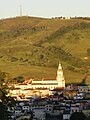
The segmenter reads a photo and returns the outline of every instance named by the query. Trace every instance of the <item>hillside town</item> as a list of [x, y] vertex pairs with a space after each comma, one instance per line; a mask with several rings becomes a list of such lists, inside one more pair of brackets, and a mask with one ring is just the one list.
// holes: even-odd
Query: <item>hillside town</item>
[[13, 120], [70, 120], [70, 118], [73, 114], [74, 113], [81, 113], [85, 115], [86, 117], [90, 117], [90, 85], [84, 85], [86, 84], [80, 85], [76, 84], [72, 84], [65, 86], [65, 80], [62, 67], [60, 63], [59, 63], [56, 80], [44, 80], [46, 79], [38, 80], [34, 80], [32, 79], [26, 80], [21, 84], [10, 84], [9, 86], [10, 90], [8, 94], [14, 101], [13, 102], [9, 101], [6, 106], [7, 106], [7, 110], [9, 113], [8, 118], [6, 119]]
[[0, 3], [0, 120], [90, 120], [90, 11], [90, 0], [29, 0], [1, 0]]

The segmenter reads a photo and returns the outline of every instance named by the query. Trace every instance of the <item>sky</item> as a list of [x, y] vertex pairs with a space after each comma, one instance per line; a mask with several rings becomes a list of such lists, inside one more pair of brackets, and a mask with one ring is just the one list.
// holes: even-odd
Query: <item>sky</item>
[[28, 14], [28, 16], [41, 17], [48, 18], [64, 16], [65, 17], [72, 17], [76, 16], [81, 17], [90, 17], [90, 0], [0, 0], [0, 19], [6, 18], [15, 17], [20, 15], [20, 4], [22, 7], [22, 14], [23, 16], [27, 16]]

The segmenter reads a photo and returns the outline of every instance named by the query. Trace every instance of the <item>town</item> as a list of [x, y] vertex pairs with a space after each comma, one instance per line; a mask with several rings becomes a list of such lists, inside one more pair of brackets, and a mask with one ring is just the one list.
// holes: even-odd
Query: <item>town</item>
[[65, 85], [65, 80], [62, 67], [60, 63], [59, 63], [56, 80], [46, 80], [44, 79], [40, 80], [36, 80], [30, 79], [26, 80], [22, 83], [18, 84], [10, 84], [9, 86], [10, 90], [8, 94], [14, 101], [9, 101], [7, 105], [7, 110], [9, 113], [8, 118], [6, 119], [13, 120], [70, 120], [71, 117], [74, 113], [83, 114], [87, 117], [90, 117], [90, 85], [81, 84], [83, 85], [75, 84]]
[[0, 5], [0, 120], [90, 120], [90, 11], [90, 0], [43, 0], [1, 0]]

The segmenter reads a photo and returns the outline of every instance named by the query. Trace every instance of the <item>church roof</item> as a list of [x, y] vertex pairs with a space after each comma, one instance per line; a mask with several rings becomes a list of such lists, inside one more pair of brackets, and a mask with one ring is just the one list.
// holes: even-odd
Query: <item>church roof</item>
[[32, 85], [58, 85], [58, 83], [32, 83]]
[[43, 79], [41, 80], [32, 80], [35, 81], [57, 81], [54, 79]]
[[52, 90], [53, 91], [63, 91], [64, 89], [64, 87], [58, 87]]

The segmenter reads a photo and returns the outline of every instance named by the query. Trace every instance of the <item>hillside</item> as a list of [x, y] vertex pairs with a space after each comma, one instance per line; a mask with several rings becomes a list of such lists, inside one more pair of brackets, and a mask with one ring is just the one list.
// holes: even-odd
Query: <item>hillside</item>
[[89, 78], [90, 78], [89, 74], [90, 74], [89, 68], [90, 64], [90, 20], [88, 19], [50, 19], [31, 17], [15, 17], [17, 18], [12, 18], [1, 20], [0, 21], [0, 69], [9, 73], [14, 77], [19, 76], [28, 76], [32, 78], [38, 79], [45, 78], [55, 78], [56, 76], [56, 72], [59, 61], [61, 62], [63, 67], [66, 80], [67, 83], [74, 82], [79, 82], [83, 79], [85, 74], [87, 73], [88, 75], [86, 82], [86, 84], [90, 82]]

